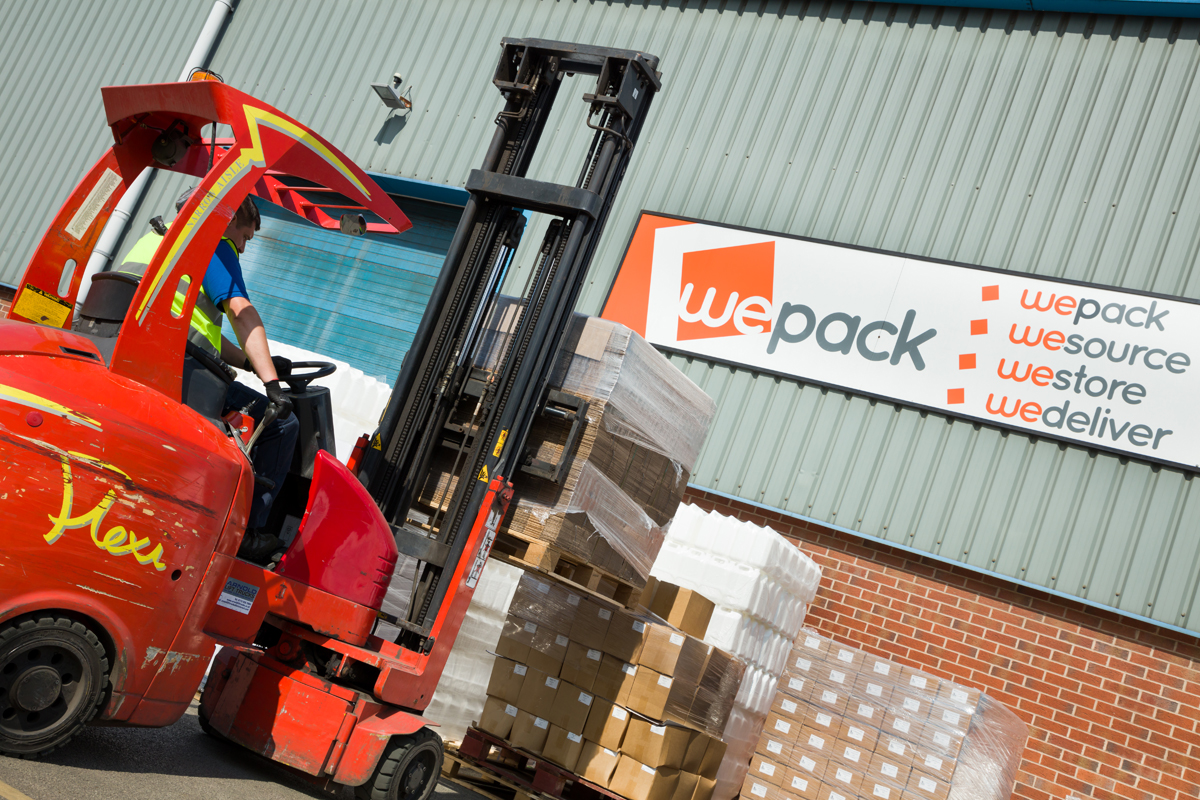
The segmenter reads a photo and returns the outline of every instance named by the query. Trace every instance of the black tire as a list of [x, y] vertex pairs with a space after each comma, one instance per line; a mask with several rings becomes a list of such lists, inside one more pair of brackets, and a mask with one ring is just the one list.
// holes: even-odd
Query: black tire
[[367, 783], [356, 788], [356, 797], [360, 800], [429, 800], [440, 777], [444, 755], [442, 739], [430, 729], [424, 728], [414, 734], [393, 737], [385, 749], [375, 773]]
[[64, 745], [99, 711], [104, 699], [109, 678], [109, 663], [103, 647], [95, 634], [81, 623], [67, 618], [45, 616], [18, 620], [0, 627], [0, 754], [25, 758], [36, 758]]

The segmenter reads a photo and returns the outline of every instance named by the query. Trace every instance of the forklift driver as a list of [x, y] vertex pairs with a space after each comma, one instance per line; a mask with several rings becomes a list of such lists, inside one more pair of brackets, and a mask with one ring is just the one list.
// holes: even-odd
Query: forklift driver
[[[188, 340], [229, 364], [254, 373], [265, 383], [266, 396], [236, 381], [229, 386], [223, 414], [236, 409], [247, 410], [260, 425], [269, 401], [280, 407], [279, 415], [259, 436], [252, 458], [255, 475], [270, 482], [257, 481], [244, 539], [237, 555], [243, 559], [263, 563], [282, 545], [280, 539], [264, 530], [274, 498], [278, 496], [291, 463], [299, 432], [299, 422], [292, 413], [291, 401], [281, 390], [279, 376], [290, 374], [291, 360], [270, 354], [264, 323], [248, 296], [238, 257], [261, 226], [260, 214], [250, 195], [246, 197], [230, 222], [210, 262], [193, 312]], [[158, 217], [150, 223], [155, 229], [138, 241], [118, 270], [141, 275], [166, 231]], [[227, 313], [240, 347], [221, 335], [222, 313]], [[187, 201], [193, 190], [187, 190], [176, 201], [177, 212]]]

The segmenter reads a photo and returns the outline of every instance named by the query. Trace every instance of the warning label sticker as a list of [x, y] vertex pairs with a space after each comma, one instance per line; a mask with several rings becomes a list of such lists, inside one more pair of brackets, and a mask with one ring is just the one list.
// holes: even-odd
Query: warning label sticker
[[31, 321], [62, 328], [65, 324], [70, 311], [70, 305], [56, 297], [33, 286], [27, 284], [20, 294], [12, 309], [15, 314]]
[[110, 168], [105, 170], [69, 223], [65, 228], [66, 232], [77, 240], [82, 240], [87, 231], [98, 216], [109, 199], [121, 183], [121, 177]]

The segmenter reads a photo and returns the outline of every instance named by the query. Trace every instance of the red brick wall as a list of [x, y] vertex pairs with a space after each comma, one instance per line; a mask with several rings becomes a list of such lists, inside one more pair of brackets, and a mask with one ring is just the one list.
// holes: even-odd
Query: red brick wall
[[0, 286], [0, 316], [6, 315], [11, 305], [15, 292], [14, 290], [4, 286]]
[[940, 563], [784, 515], [692, 490], [686, 499], [701, 507], [769, 526], [798, 543], [824, 570], [820, 589], [807, 621], [822, 633], [899, 662], [983, 690], [1016, 712], [1031, 729], [1013, 798], [1040, 800], [1051, 798], [1163, 800], [1200, 797], [1200, 643], [1197, 639]]

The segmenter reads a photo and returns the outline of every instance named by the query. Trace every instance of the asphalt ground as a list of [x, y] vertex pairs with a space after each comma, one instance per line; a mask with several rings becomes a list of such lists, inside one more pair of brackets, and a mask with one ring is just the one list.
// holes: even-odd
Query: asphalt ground
[[[64, 748], [38, 760], [29, 761], [0, 757], [0, 799], [5, 800], [187, 800], [353, 800], [353, 791], [343, 786], [338, 792], [321, 790], [281, 766], [204, 734], [198, 724], [195, 701], [182, 719], [170, 727], [154, 729], [88, 727]], [[484, 800], [482, 796], [444, 780], [436, 787], [434, 800]]]

